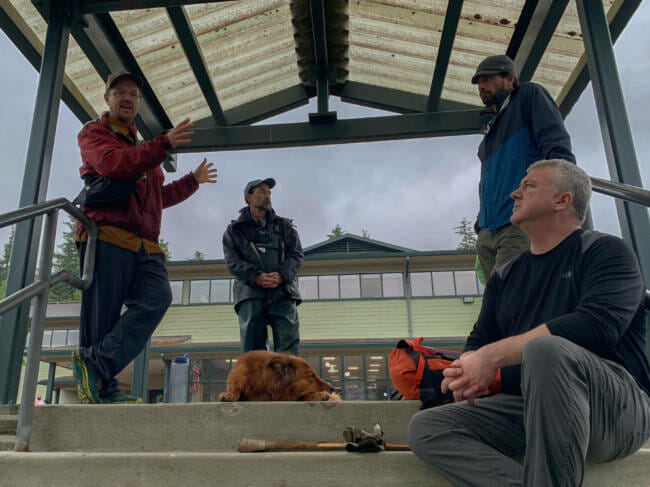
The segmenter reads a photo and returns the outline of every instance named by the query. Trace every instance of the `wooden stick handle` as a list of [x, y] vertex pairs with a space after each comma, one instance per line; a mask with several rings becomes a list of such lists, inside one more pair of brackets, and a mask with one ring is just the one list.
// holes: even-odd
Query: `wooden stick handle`
[[[271, 451], [328, 451], [345, 450], [345, 442], [332, 442], [288, 441], [280, 442], [257, 439], [248, 439], [244, 438], [239, 440], [237, 448], [240, 453]], [[402, 444], [386, 443], [386, 451], [410, 451], [409, 444]]]

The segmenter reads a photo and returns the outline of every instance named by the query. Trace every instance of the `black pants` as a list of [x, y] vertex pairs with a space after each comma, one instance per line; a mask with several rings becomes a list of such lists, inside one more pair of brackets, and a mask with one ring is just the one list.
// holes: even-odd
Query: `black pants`
[[[80, 324], [80, 355], [102, 378], [101, 397], [121, 389], [114, 377], [139, 354], [163, 317], [171, 302], [172, 297], [169, 283], [164, 254], [146, 254], [142, 246], [137, 254], [102, 241], [97, 241], [97, 247], [94, 278], [91, 287], [82, 293]], [[82, 244], [79, 250], [82, 268], [87, 244]], [[121, 314], [123, 305], [128, 309]]]
[[265, 350], [267, 339], [267, 324], [271, 326], [273, 332], [274, 352], [284, 352], [298, 355], [299, 337], [299, 324], [295, 301], [284, 293], [278, 292], [272, 292], [267, 299], [248, 299], [240, 303], [237, 307], [240, 329], [241, 349], [243, 353], [253, 350]]

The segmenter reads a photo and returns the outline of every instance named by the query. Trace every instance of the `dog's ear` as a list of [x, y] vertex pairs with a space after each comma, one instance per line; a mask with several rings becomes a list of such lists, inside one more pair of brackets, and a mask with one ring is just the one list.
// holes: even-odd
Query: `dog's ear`
[[280, 390], [284, 389], [290, 386], [295, 379], [295, 369], [289, 356], [285, 355], [278, 355], [280, 356], [275, 356], [270, 359], [267, 365], [271, 370], [276, 380], [274, 385]]

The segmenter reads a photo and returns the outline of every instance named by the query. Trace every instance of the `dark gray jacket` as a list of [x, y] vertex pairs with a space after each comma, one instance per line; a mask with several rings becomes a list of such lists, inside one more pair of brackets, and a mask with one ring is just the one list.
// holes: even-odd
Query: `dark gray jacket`
[[[235, 306], [247, 299], [268, 297], [268, 290], [259, 286], [254, 283], [255, 279], [264, 272], [262, 262], [255, 248], [252, 244], [255, 239], [257, 224], [249, 217], [248, 206], [240, 210], [241, 215], [237, 220], [233, 220], [224, 233], [223, 238], [223, 246], [225, 262], [231, 273], [236, 279], [234, 285], [234, 298]], [[286, 290], [290, 298], [296, 300], [298, 305], [301, 301], [297, 279], [297, 274], [303, 259], [303, 253], [298, 233], [291, 220], [277, 216], [271, 209], [267, 224], [281, 236], [281, 252], [279, 272], [283, 279], [282, 285]]]

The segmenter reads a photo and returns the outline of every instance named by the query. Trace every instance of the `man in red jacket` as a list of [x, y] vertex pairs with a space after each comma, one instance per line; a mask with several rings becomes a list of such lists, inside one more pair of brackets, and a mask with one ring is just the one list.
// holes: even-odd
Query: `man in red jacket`
[[[80, 348], [73, 353], [73, 371], [80, 399], [84, 403], [139, 403], [142, 399], [122, 394], [115, 376], [140, 353], [172, 302], [164, 252], [158, 243], [163, 209], [182, 202], [194, 193], [202, 183], [215, 183], [217, 171], [205, 158], [194, 171], [165, 186], [160, 164], [167, 159], [169, 150], [190, 142], [192, 123], [188, 118], [164, 134], [138, 144], [136, 127], [133, 123], [141, 102], [142, 79], [130, 73], [121, 71], [109, 76], [104, 97], [109, 109], [99, 120], [87, 123], [78, 135], [82, 161], [80, 174], [87, 182], [94, 177], [103, 177], [120, 184], [130, 180], [135, 182], [135, 192], [124, 201], [106, 206], [81, 206], [82, 210], [97, 223], [99, 233], [96, 251], [94, 283], [82, 294], [80, 321]], [[82, 267], [86, 249], [87, 234], [84, 227], [78, 223], [76, 234]]]

